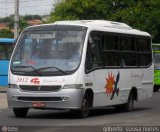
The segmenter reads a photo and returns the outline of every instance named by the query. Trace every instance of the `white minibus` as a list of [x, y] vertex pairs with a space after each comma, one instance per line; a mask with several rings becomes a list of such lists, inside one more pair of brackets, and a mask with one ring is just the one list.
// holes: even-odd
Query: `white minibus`
[[132, 28], [126, 24], [122, 23], [102, 20], [79, 20], [75, 21], [59, 21], [52, 24], [46, 24], [28, 27], [29, 28], [24, 29], [17, 41], [14, 51], [11, 58], [9, 70], [9, 87], [7, 91], [9, 108], [12, 108], [16, 117], [24, 117], [27, 115], [29, 108], [42, 109], [67, 109], [76, 112], [78, 116], [84, 118], [88, 116], [90, 109], [107, 106], [114, 106], [116, 110], [131, 111], [133, 110], [134, 102], [151, 97], [153, 92], [153, 66], [152, 59], [151, 36], [147, 33]]

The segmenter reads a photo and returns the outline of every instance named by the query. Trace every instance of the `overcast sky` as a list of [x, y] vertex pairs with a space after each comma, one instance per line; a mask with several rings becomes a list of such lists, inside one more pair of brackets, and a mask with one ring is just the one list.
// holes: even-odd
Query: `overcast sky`
[[[22, 15], [31, 14], [36, 15], [34, 14], [43, 15], [50, 14], [52, 8], [54, 3], [59, 0], [19, 0], [19, 14]], [[15, 0], [0, 0], [0, 17], [5, 17], [11, 15], [9, 14], [14, 14], [15, 10], [14, 7], [15, 9]]]

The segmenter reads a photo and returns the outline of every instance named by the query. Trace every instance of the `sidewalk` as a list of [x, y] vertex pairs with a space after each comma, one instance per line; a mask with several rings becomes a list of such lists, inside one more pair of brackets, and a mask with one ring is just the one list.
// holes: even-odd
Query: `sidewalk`
[[8, 108], [7, 97], [6, 91], [7, 89], [8, 88], [0, 87], [0, 109], [4, 109]]

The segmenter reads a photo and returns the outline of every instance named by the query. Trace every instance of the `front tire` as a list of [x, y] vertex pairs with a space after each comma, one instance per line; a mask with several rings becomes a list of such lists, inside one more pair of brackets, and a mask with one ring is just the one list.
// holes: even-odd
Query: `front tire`
[[88, 96], [85, 96], [82, 103], [82, 107], [80, 111], [80, 114], [82, 118], [84, 118], [88, 117], [89, 113], [90, 105], [89, 104], [89, 100]]
[[90, 107], [89, 98], [86, 94], [83, 99], [81, 109], [77, 110], [70, 110], [74, 113], [75, 113], [77, 117], [82, 118], [87, 118], [89, 114]]
[[22, 118], [26, 116], [28, 112], [29, 108], [13, 108], [14, 115], [19, 118]]
[[158, 85], [154, 85], [154, 87], [153, 92], [157, 92], [160, 88], [160, 86]]

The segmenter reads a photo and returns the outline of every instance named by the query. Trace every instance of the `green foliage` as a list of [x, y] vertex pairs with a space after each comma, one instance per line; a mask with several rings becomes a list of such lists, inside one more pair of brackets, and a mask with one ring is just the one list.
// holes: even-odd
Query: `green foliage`
[[105, 16], [107, 9], [107, 7], [105, 5], [105, 1], [103, 0], [91, 0], [93, 1], [87, 0], [63, 0], [62, 2], [56, 5], [55, 11], [51, 13], [51, 16], [49, 21], [52, 22], [59, 20], [73, 20], [82, 19], [80, 20], [89, 19], [101, 19]]
[[49, 22], [52, 22], [62, 20], [84, 20], [84, 19], [88, 20], [93, 19], [91, 20], [98, 19], [110, 20], [115, 21], [122, 22], [126, 23], [134, 28], [141, 30], [147, 31], [148, 32], [152, 35], [153, 41], [154, 42], [160, 42], [160, 0], [91, 0], [93, 1], [87, 0], [62, 0], [61, 2], [57, 4], [49, 19]]
[[[24, 29], [25, 27], [30, 26], [26, 23], [28, 22], [26, 21], [22, 18], [21, 19], [20, 17], [19, 24], [20, 29]], [[7, 24], [11, 30], [12, 29], [14, 28], [14, 20], [12, 20], [8, 22]]]
[[130, 25], [134, 28], [136, 28], [140, 30], [143, 30], [148, 32], [152, 35], [153, 41], [154, 42], [160, 42], [160, 37], [158, 41], [158, 39], [156, 39], [159, 33], [160, 25], [160, 11], [159, 9], [160, 5], [160, 1], [158, 0], [137, 0], [137, 2], [133, 2], [128, 8], [122, 9], [121, 9], [114, 14], [113, 13], [110, 17], [112, 20], [124, 22]]
[[21, 30], [27, 27], [28, 26], [30, 25], [27, 24], [27, 20], [26, 22], [22, 17], [19, 22], [19, 25]]
[[[14, 29], [14, 15], [10, 15], [10, 16], [3, 18], [0, 19], [1, 24], [2, 23], [5, 23], [9, 28], [9, 29], [4, 29], [0, 30], [0, 37], [2, 37], [13, 38], [14, 34], [10, 31], [12, 30], [8, 30], [10, 29]], [[21, 31], [28, 26], [30, 26], [27, 24], [27, 20], [37, 19], [42, 20], [42, 17], [38, 15], [28, 15], [24, 16], [20, 16], [19, 25]]]
[[154, 70], [154, 84], [159, 85], [160, 85], [160, 78], [159, 80], [160, 74], [160, 70]]
[[9, 15], [11, 16], [6, 17], [1, 21], [5, 23], [11, 23], [9, 22], [14, 21], [14, 15]]
[[4, 29], [0, 30], [0, 38], [13, 38], [14, 36], [13, 32], [11, 30], [7, 29]]
[[[37, 19], [42, 20], [42, 17], [38, 15], [28, 15], [24, 16], [20, 16], [19, 25], [19, 26], [21, 30], [27, 27], [28, 26], [30, 25], [27, 24], [27, 20]], [[14, 27], [14, 15], [11, 15], [2, 19], [0, 19], [0, 22], [6, 23], [10, 29], [13, 29]]]
[[42, 20], [42, 17], [38, 15], [26, 15], [22, 18], [25, 20], [29, 20], [36, 19]]

